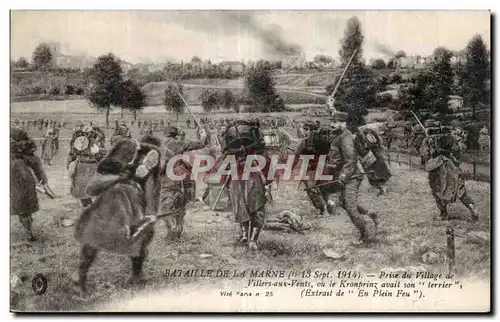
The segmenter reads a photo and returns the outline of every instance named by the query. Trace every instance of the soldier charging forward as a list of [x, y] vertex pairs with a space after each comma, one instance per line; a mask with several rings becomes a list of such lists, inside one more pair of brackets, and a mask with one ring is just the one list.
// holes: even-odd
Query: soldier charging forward
[[465, 188], [465, 179], [463, 171], [460, 168], [460, 162], [462, 155], [462, 150], [460, 144], [452, 134], [449, 127], [444, 126], [439, 122], [428, 120], [425, 125], [426, 127], [426, 137], [424, 138], [420, 152], [421, 156], [421, 162], [428, 174], [430, 187], [437, 206], [440, 212], [438, 219], [443, 220], [449, 220], [447, 209], [448, 204], [456, 202], [458, 198], [468, 209], [470, 213], [472, 221], [477, 221], [479, 217], [475, 204], [468, 194]]

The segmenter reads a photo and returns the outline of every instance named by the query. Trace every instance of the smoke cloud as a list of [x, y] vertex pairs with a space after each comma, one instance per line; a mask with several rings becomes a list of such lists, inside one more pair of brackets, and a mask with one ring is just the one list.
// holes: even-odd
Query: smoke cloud
[[387, 56], [388, 57], [393, 57], [396, 55], [396, 51], [392, 50], [391, 48], [386, 45], [376, 42], [374, 44], [375, 49], [379, 52]]
[[257, 20], [254, 12], [248, 11], [164, 11], [162, 12], [141, 12], [138, 14], [149, 20], [152, 19], [164, 22], [171, 22], [182, 25], [186, 30], [192, 30], [201, 31], [208, 34], [213, 34], [222, 33], [228, 35], [236, 35], [239, 33], [246, 33], [254, 37], [262, 43], [266, 55], [277, 57], [286, 56], [294, 56], [302, 53], [302, 46], [284, 39], [282, 27], [274, 24], [264, 25]]

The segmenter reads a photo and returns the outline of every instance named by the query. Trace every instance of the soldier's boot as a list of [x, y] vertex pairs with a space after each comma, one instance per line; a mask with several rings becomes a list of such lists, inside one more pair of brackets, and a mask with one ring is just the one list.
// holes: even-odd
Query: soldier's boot
[[312, 203], [314, 207], [320, 211], [320, 215], [323, 216], [327, 216], [328, 212], [327, 205], [322, 195], [315, 189], [310, 189], [312, 190], [307, 190], [307, 194]]
[[240, 232], [239, 243], [244, 243], [248, 242], [249, 235], [250, 223], [249, 221], [244, 221], [246, 222], [240, 223]]
[[469, 204], [465, 206], [469, 209], [471, 216], [471, 221], [473, 222], [477, 222], [479, 219], [479, 214], [477, 208], [474, 203], [469, 203]]
[[87, 245], [84, 245], [81, 250], [80, 258], [78, 267], [71, 276], [73, 287], [74, 290], [82, 295], [87, 292], [87, 275], [90, 268], [97, 255], [98, 251], [97, 249]]
[[175, 237], [178, 241], [179, 240], [183, 232], [185, 210], [181, 213], [182, 214], [175, 217], [176, 225], [175, 229], [176, 229]]
[[143, 270], [143, 264], [146, 258], [147, 254], [148, 253], [144, 254], [141, 254], [141, 256], [135, 257], [130, 257], [131, 261], [131, 275], [128, 280], [129, 285], [130, 284], [139, 284], [143, 282], [144, 281]]
[[333, 215], [331, 216], [336, 215], [336, 203], [332, 200], [328, 200], [327, 203], [327, 210], [328, 214]]
[[22, 215], [18, 217], [20, 218], [19, 219], [24, 228], [26, 232], [26, 236], [28, 240], [32, 242], [37, 240], [37, 239], [34, 235], [32, 229], [32, 224], [33, 220], [31, 215]]
[[92, 199], [90, 198], [85, 198], [80, 200], [83, 207], [85, 208], [92, 204]]
[[386, 189], [385, 185], [378, 185], [377, 187], [378, 191], [377, 196], [385, 195], [387, 192], [387, 187]]
[[255, 251], [259, 249], [258, 248], [257, 242], [261, 229], [262, 228], [255, 227], [251, 227], [250, 232], [250, 237], [248, 242], [248, 246], [249, 250]]
[[174, 224], [175, 220], [171, 217], [174, 215], [170, 215], [163, 218], [163, 219], [167, 228], [167, 238], [166, 236], [167, 241], [169, 240], [173, 240], [174, 238], [175, 232], [175, 228]]

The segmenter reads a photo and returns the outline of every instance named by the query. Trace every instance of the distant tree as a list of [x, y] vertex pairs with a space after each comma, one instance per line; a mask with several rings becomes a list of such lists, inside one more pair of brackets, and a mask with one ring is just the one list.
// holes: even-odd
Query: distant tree
[[439, 47], [434, 50], [433, 59], [429, 67], [428, 74], [429, 72], [429, 81], [426, 86], [426, 90], [429, 99], [428, 101], [429, 107], [432, 111], [441, 115], [445, 115], [450, 113], [448, 102], [449, 102], [449, 97], [452, 93], [453, 79], [454, 75], [451, 64], [452, 53], [447, 48]]
[[463, 84], [463, 95], [466, 102], [472, 106], [473, 112], [473, 119], [476, 119], [476, 109], [479, 104], [489, 104], [490, 100], [490, 91], [487, 80], [490, 79], [490, 73], [489, 54], [485, 43], [480, 35], [475, 35], [469, 42], [465, 50], [466, 62], [461, 77], [461, 81]]
[[73, 95], [75, 93], [75, 89], [73, 85], [66, 85], [64, 93], [66, 95]]
[[377, 69], [382, 69], [386, 68], [386, 64], [384, 60], [382, 59], [378, 59], [374, 60], [372, 64], [372, 68]]
[[52, 53], [49, 46], [47, 44], [43, 43], [38, 45], [35, 49], [33, 53], [32, 60], [33, 66], [35, 70], [46, 69], [53, 67], [52, 64]]
[[29, 67], [29, 63], [27, 59], [23, 57], [20, 57], [15, 63], [16, 67], [25, 69]]
[[127, 80], [122, 82], [120, 88], [120, 95], [121, 101], [119, 106], [123, 109], [129, 110], [129, 111], [133, 112], [134, 116], [134, 120], [138, 121], [137, 120], [137, 112], [143, 109], [146, 105], [146, 95], [142, 90], [140, 86], [131, 80]]
[[88, 93], [87, 98], [91, 103], [91, 105], [100, 111], [105, 111], [106, 117], [106, 126], [109, 127], [109, 115], [110, 111], [113, 106], [119, 106], [121, 102], [120, 94], [120, 90], [122, 82], [122, 76], [123, 72], [118, 58], [109, 52], [109, 54], [98, 57], [97, 61], [90, 72], [91, 76], [91, 85]]
[[405, 52], [406, 51], [400, 50], [397, 52], [396, 53], [394, 57], [397, 59], [400, 58], [403, 58], [407, 56]]
[[179, 114], [185, 113], [184, 112], [185, 105], [180, 95], [183, 95], [183, 89], [182, 84], [179, 83], [175, 85], [169, 84], [165, 90], [163, 103], [167, 111], [175, 113], [177, 121], [178, 121]]
[[222, 107], [226, 110], [230, 110], [232, 109], [236, 112], [240, 111], [239, 110], [237, 99], [231, 90], [227, 89], [226, 88], [220, 98]]
[[[348, 125], [353, 129], [363, 124], [364, 116], [368, 114], [367, 108], [371, 105], [375, 103], [376, 96], [375, 83], [372, 79], [372, 75], [365, 65], [362, 59], [362, 46], [364, 37], [362, 33], [361, 24], [357, 17], [353, 17], [348, 20], [346, 28], [344, 32], [344, 36], [341, 40], [341, 48], [339, 52], [341, 63], [341, 68], [345, 67], [356, 49], [357, 50], [348, 69], [335, 97], [337, 108], [348, 113]], [[333, 90], [334, 85], [327, 89], [329, 96]], [[338, 82], [340, 76], [337, 76], [334, 84]]]
[[218, 92], [214, 90], [210, 89], [204, 89], [201, 94], [200, 98], [204, 112], [211, 112], [218, 109], [219, 97]]
[[251, 103], [250, 112], [276, 112], [285, 110], [285, 105], [276, 92], [275, 85], [275, 81], [273, 78], [271, 70], [271, 64], [266, 61], [259, 61], [255, 67], [248, 68], [246, 74], [245, 81], [248, 99]]

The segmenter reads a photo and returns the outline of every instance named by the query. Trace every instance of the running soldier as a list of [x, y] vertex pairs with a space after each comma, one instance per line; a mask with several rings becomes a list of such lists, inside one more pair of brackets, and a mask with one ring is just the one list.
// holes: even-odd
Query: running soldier
[[386, 182], [390, 179], [391, 174], [385, 162], [384, 155], [384, 149], [382, 145], [382, 140], [375, 130], [362, 126], [357, 129], [354, 140], [355, 148], [357, 155], [358, 155], [363, 169], [366, 174], [370, 184], [378, 190], [378, 196], [382, 195], [386, 193]]
[[324, 183], [319, 181], [315, 180], [315, 173], [317, 168], [320, 155], [328, 155], [330, 143], [328, 133], [321, 129], [313, 122], [305, 122], [303, 126], [303, 130], [305, 137], [298, 146], [295, 153], [295, 159], [294, 168], [297, 163], [301, 155], [313, 155], [314, 159], [309, 161], [307, 173], [309, 179], [302, 181], [306, 188], [306, 192], [314, 207], [319, 211], [321, 216], [326, 216], [329, 214], [334, 215], [335, 209], [335, 204], [321, 188], [315, 188], [316, 184]]
[[[360, 232], [360, 241], [363, 243], [369, 243], [375, 241], [376, 233], [376, 229], [378, 225], [378, 216], [376, 212], [368, 210], [358, 203], [358, 194], [362, 179], [357, 167], [358, 157], [355, 150], [354, 138], [352, 134], [346, 127], [347, 113], [334, 111], [331, 111], [331, 140], [330, 149], [327, 159], [328, 166], [327, 167], [329, 175], [333, 175], [333, 182], [328, 186], [322, 186], [324, 193], [330, 194], [337, 191], [341, 192], [340, 201], [340, 205], [347, 213], [353, 223]], [[373, 222], [374, 226], [369, 223]]]
[[37, 184], [47, 184], [47, 177], [43, 169], [41, 161], [34, 153], [36, 150], [36, 145], [26, 132], [18, 128], [11, 128], [10, 135], [10, 185], [11, 189], [10, 194], [10, 209], [11, 215], [17, 215], [26, 232], [28, 241], [37, 241], [33, 233], [32, 228], [33, 219], [32, 214], [36, 213], [39, 209], [39, 203], [36, 188]]
[[[173, 209], [177, 211], [174, 214], [164, 217], [164, 220], [168, 230], [168, 238], [175, 239], [179, 239], [183, 231], [184, 220], [186, 213], [186, 206], [189, 200], [183, 181], [175, 181], [167, 175], [167, 169], [168, 161], [176, 155], [182, 154], [188, 151], [200, 149], [206, 146], [207, 142], [207, 137], [206, 132], [201, 134], [201, 141], [189, 141], [181, 142], [178, 137], [179, 131], [175, 126], [167, 126], [164, 131], [166, 137], [163, 143], [163, 148], [166, 150], [164, 163], [161, 174], [161, 194], [159, 214], [171, 213]], [[186, 176], [186, 180], [190, 179], [190, 171], [191, 165], [179, 160], [182, 165], [183, 171]], [[180, 175], [180, 173], [175, 174]]]
[[83, 210], [75, 225], [75, 239], [81, 243], [80, 257], [78, 267], [71, 276], [74, 289], [81, 293], [86, 292], [87, 275], [99, 251], [104, 251], [129, 256], [131, 263], [131, 276], [128, 282], [133, 283], [142, 282], [142, 267], [148, 253], [148, 247], [154, 235], [154, 224], [142, 226], [155, 216], [158, 208], [160, 184], [159, 180], [160, 166], [160, 153], [157, 146], [126, 138], [117, 141], [108, 154], [102, 159], [97, 168], [96, 174], [89, 183], [87, 187], [87, 193], [91, 196], [96, 198], [95, 202]]
[[78, 123], [79, 126], [73, 134], [70, 144], [70, 150], [66, 165], [71, 181], [71, 195], [80, 201], [83, 207], [87, 207], [92, 203], [92, 199], [86, 194], [85, 189], [89, 181], [95, 173], [98, 163], [105, 154], [104, 145], [104, 134], [102, 131], [88, 127], [83, 130], [83, 123]]
[[421, 162], [425, 169], [429, 174], [429, 185], [440, 213], [438, 220], [448, 220], [447, 205], [456, 202], [458, 198], [470, 211], [472, 221], [474, 222], [479, 219], [477, 208], [465, 189], [465, 180], [463, 171], [460, 168], [460, 163], [462, 151], [460, 146], [451, 133], [450, 129], [446, 127], [442, 127], [439, 123], [433, 122], [426, 122], [427, 131], [427, 135], [423, 142], [421, 150]]

